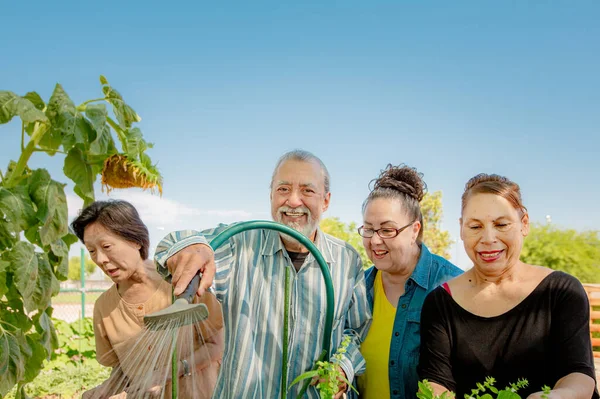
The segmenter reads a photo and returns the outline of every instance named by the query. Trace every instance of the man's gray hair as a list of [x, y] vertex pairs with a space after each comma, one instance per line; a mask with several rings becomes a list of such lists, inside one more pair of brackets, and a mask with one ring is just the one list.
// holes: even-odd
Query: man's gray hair
[[270, 188], [272, 188], [274, 179], [280, 166], [285, 162], [292, 160], [292, 161], [311, 162], [313, 161], [319, 164], [323, 175], [324, 181], [325, 194], [329, 193], [330, 187], [330, 176], [328, 171], [324, 163], [316, 156], [310, 152], [305, 150], [297, 149], [288, 152], [282, 155], [279, 159], [275, 167], [273, 172], [271, 181]]

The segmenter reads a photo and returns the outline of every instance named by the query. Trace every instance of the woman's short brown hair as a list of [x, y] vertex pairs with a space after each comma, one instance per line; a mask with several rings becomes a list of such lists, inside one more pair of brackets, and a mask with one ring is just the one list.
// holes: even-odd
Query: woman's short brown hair
[[462, 196], [462, 203], [461, 212], [464, 210], [469, 199], [472, 195], [479, 194], [494, 194], [504, 198], [522, 215], [528, 212], [523, 204], [519, 185], [506, 177], [495, 174], [488, 174], [482, 173], [473, 177], [466, 183], [464, 192]]
[[77, 218], [71, 223], [71, 227], [78, 238], [84, 243], [84, 231], [87, 226], [96, 222], [114, 234], [128, 241], [140, 245], [140, 255], [143, 260], [147, 259], [150, 245], [149, 234], [147, 227], [142, 221], [135, 207], [128, 202], [121, 200], [111, 200], [107, 201], [96, 201], [82, 210]]

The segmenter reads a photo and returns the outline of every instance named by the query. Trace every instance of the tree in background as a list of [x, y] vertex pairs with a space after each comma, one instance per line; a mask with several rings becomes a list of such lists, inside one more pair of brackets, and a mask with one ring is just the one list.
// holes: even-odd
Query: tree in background
[[[442, 204], [442, 195], [440, 191], [430, 194], [426, 194], [421, 203], [421, 207], [424, 219], [424, 233], [423, 240], [431, 252], [449, 259], [449, 248], [452, 242], [449, 232], [441, 230], [441, 223], [443, 215]], [[331, 217], [321, 220], [320, 227], [322, 231], [345, 241], [352, 245], [358, 252], [366, 268], [372, 264], [367, 255], [362, 242], [362, 238], [358, 233], [356, 223], [352, 222], [348, 224], [343, 223], [336, 217]]]
[[[74, 280], [79, 281], [81, 278], [81, 259], [78, 255], [73, 257], [69, 258], [68, 273], [68, 280]], [[86, 255], [84, 259], [85, 265], [86, 277], [93, 273], [96, 268], [95, 263]]]
[[521, 255], [521, 260], [527, 263], [544, 266], [569, 273], [585, 283], [600, 283], [600, 237], [598, 231], [589, 231], [579, 232], [573, 229], [561, 229], [551, 224], [541, 225], [532, 223], [529, 234], [525, 239]]
[[359, 254], [365, 268], [372, 264], [367, 255], [364, 247], [362, 243], [362, 238], [357, 231], [358, 226], [353, 222], [346, 224], [342, 222], [336, 217], [330, 217], [321, 220], [320, 225], [321, 230], [326, 233], [345, 241], [354, 247]]
[[450, 257], [449, 249], [452, 242], [449, 232], [441, 229], [441, 223], [443, 216], [442, 194], [440, 190], [430, 194], [426, 194], [420, 204], [424, 220], [423, 242], [425, 243], [431, 252], [447, 259], [451, 258]]

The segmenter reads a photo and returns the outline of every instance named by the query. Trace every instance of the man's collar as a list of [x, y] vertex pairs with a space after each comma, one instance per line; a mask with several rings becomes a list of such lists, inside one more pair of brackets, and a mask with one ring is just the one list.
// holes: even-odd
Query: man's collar
[[[261, 250], [261, 255], [268, 256], [274, 256], [277, 252], [286, 250], [279, 232], [272, 230], [267, 230], [263, 230], [264, 238]], [[330, 246], [331, 245], [326, 238], [324, 233], [318, 228], [317, 229], [314, 243], [326, 262], [326, 263], [331, 264], [333, 260], [332, 252]], [[314, 260], [314, 256], [309, 253], [307, 262]]]

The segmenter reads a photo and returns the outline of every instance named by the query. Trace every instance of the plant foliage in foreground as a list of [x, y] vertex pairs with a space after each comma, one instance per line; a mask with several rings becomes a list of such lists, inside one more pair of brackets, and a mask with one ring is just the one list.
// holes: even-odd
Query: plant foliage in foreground
[[[521, 399], [518, 390], [528, 386], [528, 381], [525, 379], [520, 379], [515, 383], [513, 383], [501, 390], [497, 389], [494, 385], [496, 381], [491, 377], [487, 377], [483, 383], [477, 383], [476, 388], [472, 389], [470, 394], [465, 394], [464, 399]], [[440, 395], [435, 395], [432, 387], [428, 380], [424, 379], [418, 383], [419, 390], [417, 393], [417, 398], [422, 399], [450, 399], [455, 397], [454, 392], [445, 392]], [[542, 388], [543, 393], [542, 397], [547, 399], [551, 389], [547, 385]]]
[[291, 383], [290, 387], [306, 379], [316, 379], [317, 383], [317, 388], [319, 391], [321, 399], [333, 399], [339, 388], [340, 381], [344, 382], [352, 389], [358, 393], [358, 392], [345, 377], [339, 366], [341, 362], [343, 353], [344, 355], [350, 342], [350, 337], [346, 336], [343, 340], [331, 361], [316, 361], [317, 369], [306, 372], [295, 378]]
[[[64, 157], [63, 173], [74, 183], [74, 191], [87, 205], [94, 201], [94, 183], [99, 174], [107, 190], [114, 188], [137, 187], [161, 190], [161, 176], [145, 152], [151, 145], [145, 141], [139, 128], [132, 126], [141, 119], [102, 75], [102, 96], [76, 106], [59, 83], [46, 103], [35, 91], [20, 96], [10, 91], [0, 91], [0, 125], [19, 117], [21, 129], [21, 151], [17, 161], [10, 161], [6, 169], [0, 171], [0, 376], [0, 398], [17, 385], [16, 399], [26, 397], [23, 386], [34, 379], [58, 346], [57, 334], [51, 318], [52, 313], [51, 298], [59, 292], [59, 281], [67, 280], [69, 247], [77, 240], [68, 230], [68, 213], [64, 185], [53, 179], [46, 169], [30, 169], [28, 163], [32, 155], [37, 152], [53, 156], [61, 153]], [[117, 148], [113, 134], [117, 137], [121, 152]], [[108, 111], [107, 104], [112, 107], [112, 115]]]

